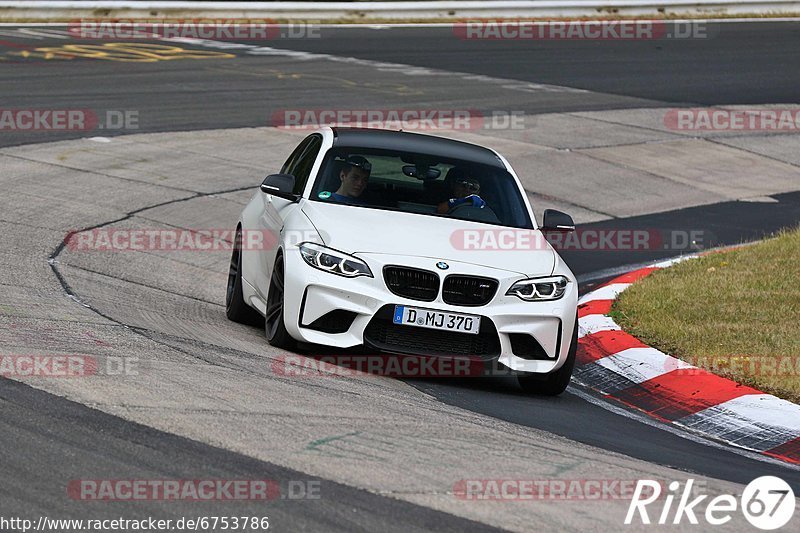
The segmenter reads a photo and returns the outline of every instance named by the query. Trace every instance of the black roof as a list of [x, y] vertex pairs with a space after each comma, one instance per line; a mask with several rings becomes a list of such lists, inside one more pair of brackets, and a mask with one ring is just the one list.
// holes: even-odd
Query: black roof
[[429, 135], [392, 130], [360, 128], [335, 127], [333, 130], [335, 138], [333, 143], [334, 147], [345, 147], [382, 149], [438, 156], [443, 158], [467, 161], [503, 168], [503, 164], [499, 158], [493, 151], [481, 146], [460, 141]]

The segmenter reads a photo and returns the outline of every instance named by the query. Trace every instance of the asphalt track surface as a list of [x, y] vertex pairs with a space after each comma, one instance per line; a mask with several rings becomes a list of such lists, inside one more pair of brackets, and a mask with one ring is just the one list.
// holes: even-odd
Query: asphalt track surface
[[592, 41], [453, 39], [453, 29], [444, 27], [435, 30], [415, 28], [393, 30], [391, 40], [375, 30], [347, 30], [325, 29], [322, 39], [307, 39], [290, 44], [292, 49], [327, 53], [467, 72], [577, 88], [655, 101], [703, 105], [763, 103], [784, 103], [796, 101], [800, 74], [795, 67], [800, 45], [797, 25], [793, 23], [745, 24], [709, 22], [703, 25], [706, 37], [693, 39], [664, 39], [633, 41], [608, 40], [604, 42]]
[[[144, 509], [155, 519], [175, 519], [179, 516], [242, 516], [269, 517], [272, 529], [287, 530], [285, 524], [291, 524], [291, 531], [430, 531], [496, 531], [489, 526], [336, 483], [307, 476], [295, 471], [135, 424], [13, 381], [2, 379], [0, 383], [0, 406], [3, 450], [2, 468], [4, 482], [0, 491], [2, 516], [36, 519], [40, 516], [57, 518], [90, 516], [102, 520], [124, 517], [142, 517]], [[112, 472], [117, 479], [250, 479], [281, 480], [280, 490], [284, 497], [266, 502], [205, 502], [201, 508], [191, 502], [172, 502], [167, 505], [120, 502], [111, 506], [98, 502], [88, 503], [64, 498], [64, 489], [77, 472], [104, 472]], [[303, 494], [302, 486], [325, 496], [318, 499], [288, 498], [290, 490]], [[303, 483], [290, 489], [284, 480]]]
[[[434, 93], [434, 101], [538, 113], [673, 105], [678, 106], [796, 102], [800, 80], [800, 26], [790, 23], [726, 24], [711, 40], [628, 43], [464, 42], [452, 38], [451, 29], [323, 29], [322, 38], [268, 43], [271, 47], [325, 53], [584, 89], [592, 93], [554, 93], [534, 98], [521, 90], [518, 99], [497, 104], [490, 93], [465, 93], [456, 83]], [[204, 476], [232, 478], [259, 473], [273, 479], [299, 479], [297, 472], [134, 424], [4, 379], [0, 383], [2, 466], [5, 482], [0, 489], [5, 514], [53, 513], [53, 504], [65, 481], [98, 463], [128, 468], [132, 476], [190, 478]], [[14, 58], [0, 63], [0, 107], [135, 109], [143, 119], [137, 133], [267, 125], [273, 111], [296, 107], [297, 93], [280, 88], [280, 66], [265, 68], [260, 59], [233, 51], [237, 58], [203, 66], [179, 61], [136, 64], [86, 60], [56, 61]], [[745, 483], [760, 475], [779, 475], [800, 491], [800, 472], [694, 442], [599, 407], [574, 394], [537, 402], [535, 410], [527, 409], [530, 399], [513, 391], [503, 379], [483, 382], [417, 381], [411, 384], [447, 403], [644, 460], [726, 480]], [[326, 481], [326, 498], [315, 507], [282, 500], [269, 513], [304, 530], [384, 530], [391, 526], [404, 529], [477, 530], [482, 524]], [[777, 203], [728, 202], [602, 222], [605, 227], [693, 228], [701, 221], [720, 246], [752, 240], [800, 221], [800, 192], [776, 196]], [[332, 75], [305, 78], [304, 106], [321, 109], [335, 90], [339, 106], [377, 106], [398, 88], [395, 79], [373, 70], [370, 79], [332, 79]], [[563, 254], [586, 288], [610, 275], [591, 275], [671, 255], [668, 251], [636, 254], [574, 252]], [[85, 132], [3, 134], [0, 147], [81, 137]], [[63, 45], [65, 40], [45, 37], [35, 40], [4, 37], [2, 52]], [[430, 104], [430, 93], [416, 102]]]
[[[414, 98], [412, 86], [398, 87], [393, 77], [381, 71], [349, 77], [342, 71], [309, 73], [305, 79], [303, 105], [309, 109], [327, 108], [335, 93], [337, 108], [380, 108], [389, 99], [402, 97], [403, 104], [446, 102], [451, 106], [467, 103], [479, 109], [514, 109], [527, 114], [655, 106], [667, 103], [682, 106], [705, 105], [785, 103], [796, 102], [800, 76], [796, 61], [800, 53], [800, 30], [796, 23], [708, 23], [707, 38], [642, 41], [602, 41], [460, 40], [449, 27], [380, 29], [320, 27], [318, 38], [241, 41], [281, 49], [322, 53], [589, 90], [591, 94], [518, 92], [515, 98], [498, 101], [490, 87], [468, 93], [454, 85], [427, 92], [424, 97]], [[172, 131], [269, 125], [273, 111], [297, 108], [296, 92], [280, 83], [283, 64], [289, 69], [299, 64], [292, 60], [268, 69], [263, 60], [234, 49], [223, 50], [240, 57], [232, 64], [199, 65], [191, 61], [161, 61], [149, 63], [54, 61], [19, 56], [32, 48], [60, 46], [68, 42], [104, 44], [110, 42], [52, 38], [45, 33], [21, 37], [8, 28], [0, 27], [2, 93], [0, 103], [20, 108], [49, 107], [136, 110], [141, 118], [138, 131]], [[0, 146], [82, 136], [77, 132], [18, 134], [0, 139]], [[79, 77], [73, 64], [81, 63]]]

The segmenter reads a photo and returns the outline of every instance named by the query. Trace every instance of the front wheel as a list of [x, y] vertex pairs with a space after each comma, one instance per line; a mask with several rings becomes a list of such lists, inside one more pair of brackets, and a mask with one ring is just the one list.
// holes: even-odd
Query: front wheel
[[552, 396], [560, 395], [568, 386], [574, 368], [578, 341], [578, 324], [576, 319], [572, 340], [567, 359], [561, 367], [556, 371], [543, 376], [534, 374], [520, 375], [517, 376], [518, 383], [525, 392], [529, 394]]
[[283, 257], [279, 255], [273, 269], [267, 300], [265, 323], [265, 331], [268, 342], [273, 346], [288, 350], [294, 350], [296, 347], [296, 342], [294, 338], [290, 336], [285, 326], [284, 319], [284, 283], [285, 277]]

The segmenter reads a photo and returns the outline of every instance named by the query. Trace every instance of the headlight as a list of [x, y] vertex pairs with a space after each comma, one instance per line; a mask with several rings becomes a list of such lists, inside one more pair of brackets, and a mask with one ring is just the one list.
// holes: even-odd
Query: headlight
[[569, 282], [568, 278], [561, 276], [551, 276], [553, 277], [536, 278], [519, 281], [513, 284], [505, 294], [511, 296], [516, 296], [523, 300], [528, 301], [556, 300], [562, 297], [566, 291]]
[[306, 242], [299, 245], [299, 249], [302, 256], [306, 263], [315, 268], [328, 272], [346, 277], [373, 276], [367, 264], [363, 261], [355, 257], [315, 243]]

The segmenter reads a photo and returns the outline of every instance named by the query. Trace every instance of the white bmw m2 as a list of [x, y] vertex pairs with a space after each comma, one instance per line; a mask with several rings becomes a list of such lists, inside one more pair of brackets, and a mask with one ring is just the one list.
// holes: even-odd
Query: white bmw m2
[[[545, 231], [574, 231], [573, 221], [567, 214], [546, 209], [542, 226], [537, 226], [529, 201], [514, 171], [503, 156], [485, 147], [429, 135], [376, 129], [324, 128], [307, 136], [289, 156], [279, 173], [268, 176], [240, 216], [227, 286], [226, 310], [229, 320], [246, 323], [264, 323], [269, 344], [292, 350], [298, 342], [344, 348], [363, 347], [377, 352], [435, 357], [477, 358], [515, 374], [522, 388], [530, 393], [558, 395], [567, 387], [573, 369], [577, 344], [577, 281], [567, 266], [542, 235]], [[269, 246], [252, 247], [244, 245], [250, 232], [275, 236]]]

